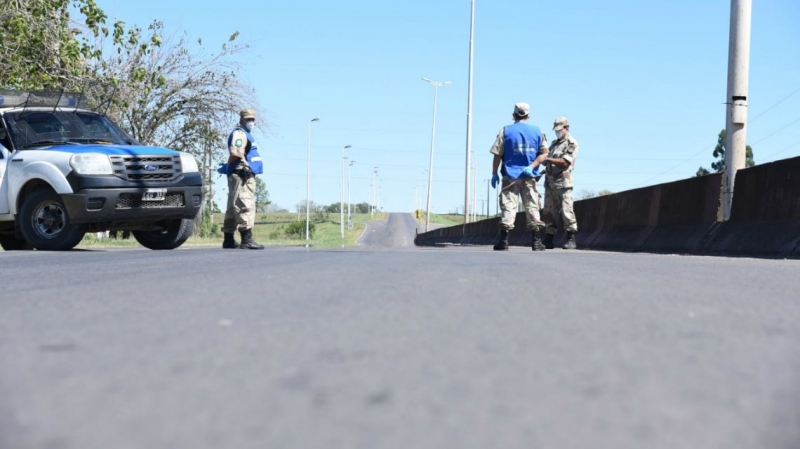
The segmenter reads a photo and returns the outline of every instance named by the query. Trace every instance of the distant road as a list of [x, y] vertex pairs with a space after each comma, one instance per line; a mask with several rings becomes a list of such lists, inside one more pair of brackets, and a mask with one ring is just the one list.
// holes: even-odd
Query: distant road
[[410, 213], [388, 213], [385, 221], [368, 221], [366, 229], [358, 241], [359, 246], [370, 247], [395, 248], [410, 247], [414, 247], [414, 240], [418, 223]]

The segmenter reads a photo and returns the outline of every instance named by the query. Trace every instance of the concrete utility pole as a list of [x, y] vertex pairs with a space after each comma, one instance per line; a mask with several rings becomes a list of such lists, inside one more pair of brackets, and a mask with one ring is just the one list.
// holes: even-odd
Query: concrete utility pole
[[474, 44], [474, 27], [475, 5], [475, 0], [471, 0], [471, 19], [470, 28], [469, 51], [468, 95], [467, 126], [466, 153], [466, 168], [465, 191], [464, 223], [469, 223], [470, 190], [471, 151], [472, 149], [472, 102], [473, 80], [473, 66]]
[[726, 132], [725, 173], [723, 191], [723, 204], [724, 220], [730, 220], [736, 172], [746, 166], [746, 147], [747, 101], [749, 78], [752, 0], [731, 0], [729, 51], [726, 109]]

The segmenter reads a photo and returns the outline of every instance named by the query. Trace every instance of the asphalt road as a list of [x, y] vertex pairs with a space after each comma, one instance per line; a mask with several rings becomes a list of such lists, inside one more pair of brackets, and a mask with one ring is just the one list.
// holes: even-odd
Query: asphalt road
[[386, 221], [368, 222], [364, 232], [357, 242], [360, 246], [364, 246], [372, 248], [401, 248], [414, 247], [414, 240], [417, 230], [418, 224], [414, 217], [410, 214], [404, 214], [395, 213], [387, 215]]
[[188, 248], [164, 252], [135, 249], [0, 253], [0, 449], [217, 448], [476, 448], [796, 448], [800, 446], [800, 261], [673, 256], [554, 250], [539, 254], [521, 247], [498, 253], [485, 248], [362, 248], [323, 250], [281, 247], [255, 251]]

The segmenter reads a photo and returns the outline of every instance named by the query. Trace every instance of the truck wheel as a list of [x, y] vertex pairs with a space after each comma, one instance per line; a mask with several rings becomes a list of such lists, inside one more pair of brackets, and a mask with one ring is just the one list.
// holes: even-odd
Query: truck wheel
[[69, 217], [63, 202], [57, 193], [49, 189], [40, 188], [34, 191], [25, 199], [20, 210], [20, 231], [25, 240], [38, 250], [64, 251], [72, 249], [84, 238], [85, 228], [80, 225], [74, 225], [70, 223]]
[[176, 219], [167, 221], [163, 229], [158, 231], [132, 231], [134, 238], [144, 247], [154, 250], [169, 250], [174, 249], [180, 246], [190, 237], [193, 227], [193, 220], [189, 219]]
[[31, 250], [34, 248], [28, 242], [23, 239], [16, 238], [14, 234], [0, 234], [0, 245], [5, 251], [26, 250]]

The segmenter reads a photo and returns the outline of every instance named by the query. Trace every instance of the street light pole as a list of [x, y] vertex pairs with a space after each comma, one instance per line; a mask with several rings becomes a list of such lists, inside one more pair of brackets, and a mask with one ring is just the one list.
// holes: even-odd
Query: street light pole
[[348, 229], [351, 229], [352, 225], [351, 220], [352, 220], [351, 209], [351, 168], [356, 161], [350, 160], [348, 167], [348, 210]]
[[351, 145], [345, 145], [341, 151], [340, 168], [340, 231], [342, 242], [342, 247], [344, 247], [344, 210], [343, 206], [344, 198], [344, 160], [346, 159], [344, 155], [344, 149], [351, 148]]
[[429, 166], [429, 173], [426, 215], [426, 232], [429, 232], [430, 210], [431, 202], [432, 180], [433, 160], [435, 144], [436, 113], [438, 93], [438, 88], [451, 83], [450, 81], [442, 82], [437, 82], [423, 77], [422, 80], [434, 86], [434, 95], [433, 116], [432, 131], [431, 146]]
[[486, 218], [489, 219], [490, 215], [490, 179], [486, 179], [487, 187], [487, 201]]
[[377, 194], [377, 186], [376, 181], [377, 171], [378, 167], [376, 165], [374, 168], [373, 174], [370, 203], [371, 203], [370, 214], [372, 219], [374, 218], [375, 202]]
[[310, 165], [311, 151], [310, 153], [311, 145], [311, 124], [314, 122], [319, 121], [319, 118], [314, 118], [309, 121], [308, 125], [307, 144], [307, 190], [306, 213], [306, 243], [305, 247], [308, 248], [309, 246], [309, 236], [310, 208]]
[[470, 195], [470, 171], [472, 144], [472, 102], [473, 80], [473, 66], [474, 44], [474, 28], [475, 6], [475, 0], [471, 0], [471, 7], [470, 37], [469, 42], [469, 64], [468, 87], [468, 93], [467, 128], [466, 151], [466, 171], [465, 194], [464, 223], [468, 222], [469, 215]]

